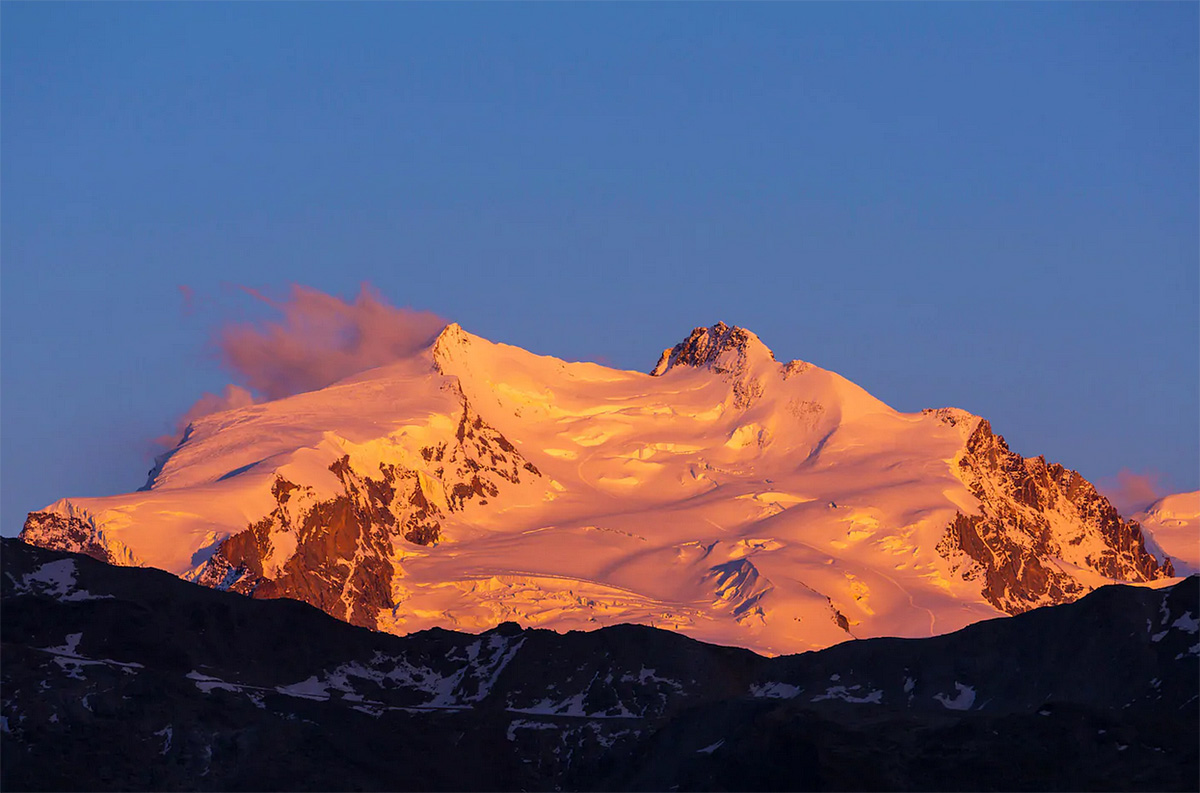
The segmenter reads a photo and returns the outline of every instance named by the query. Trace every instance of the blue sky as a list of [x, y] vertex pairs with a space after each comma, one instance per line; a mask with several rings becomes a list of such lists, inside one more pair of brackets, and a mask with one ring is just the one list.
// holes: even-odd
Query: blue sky
[[293, 282], [350, 298], [368, 281], [394, 303], [430, 310], [486, 337], [554, 355], [644, 370], [694, 326], [722, 320], [752, 328], [783, 359], [799, 357], [842, 373], [901, 410], [954, 404], [988, 417], [1018, 452], [1045, 455], [1098, 480], [1124, 469], [1158, 471], [1172, 490], [1200, 485], [1200, 265], [1200, 62], [1196, 3], [623, 4], [5, 3], [0, 8], [0, 486], [0, 534], [15, 534], [25, 513], [60, 497], [124, 492], [143, 484], [150, 446], [200, 394], [228, 383], [209, 342], [220, 322], [263, 313], [234, 284], [282, 293]]

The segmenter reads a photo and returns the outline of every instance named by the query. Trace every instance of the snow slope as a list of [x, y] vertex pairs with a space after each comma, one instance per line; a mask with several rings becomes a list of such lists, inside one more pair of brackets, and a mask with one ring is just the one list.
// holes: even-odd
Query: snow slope
[[1075, 473], [1012, 453], [981, 419], [956, 409], [901, 414], [835, 373], [798, 360], [782, 365], [752, 332], [718, 323], [666, 351], [651, 375], [540, 356], [448, 327], [430, 347], [403, 361], [366, 372], [321, 390], [203, 417], [194, 423], [145, 491], [105, 498], [63, 499], [30, 516], [22, 537], [35, 544], [81, 551], [122, 564], [154, 566], [218, 588], [303, 599], [343, 619], [400, 634], [435, 626], [482, 631], [506, 620], [561, 630], [634, 622], [677, 630], [700, 639], [775, 654], [825, 647], [854, 636], [925, 636], [953, 631], [978, 620], [1077, 597], [1110, 580], [1159, 580], [1172, 572], [1143, 548], [1141, 534]]
[[1176, 574], [1184, 576], [1200, 572], [1200, 490], [1164, 496], [1135, 517], [1152, 536], [1152, 541], [1147, 543], [1149, 549], [1159, 558], [1170, 557], [1173, 561]]

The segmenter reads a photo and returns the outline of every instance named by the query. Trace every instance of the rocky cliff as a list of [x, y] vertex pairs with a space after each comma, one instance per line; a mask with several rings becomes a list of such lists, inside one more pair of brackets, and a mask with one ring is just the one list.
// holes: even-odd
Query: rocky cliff
[[1161, 563], [1147, 550], [1139, 523], [1121, 518], [1114, 506], [1077, 472], [1045, 461], [1044, 457], [1026, 458], [1011, 451], [1002, 436], [995, 434], [986, 420], [979, 420], [957, 460], [957, 474], [979, 502], [979, 514], [957, 513], [937, 547], [964, 579], [980, 581], [984, 598], [1008, 615], [1040, 606], [1068, 602], [1094, 588], [1074, 571], [1087, 570], [1113, 580], [1146, 582], [1174, 575], [1170, 558]]

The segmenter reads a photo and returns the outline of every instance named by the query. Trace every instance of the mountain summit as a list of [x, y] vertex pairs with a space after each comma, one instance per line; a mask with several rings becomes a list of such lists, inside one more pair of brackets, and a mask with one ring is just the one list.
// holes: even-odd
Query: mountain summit
[[989, 617], [1075, 599], [1111, 581], [1151, 582], [1172, 576], [1172, 559], [1149, 552], [1139, 524], [1126, 520], [1077, 472], [1016, 453], [980, 418], [957, 408], [901, 414], [836, 373], [797, 360], [783, 365], [752, 332], [718, 322], [665, 351], [651, 375], [559, 360], [483, 339], [452, 323], [422, 351], [315, 391], [206, 416], [194, 422], [177, 448], [155, 468], [147, 491], [103, 498], [64, 499], [28, 516], [21, 538], [35, 545], [82, 552], [113, 563], [157, 567], [217, 589], [304, 600], [343, 620], [397, 634], [437, 626], [481, 631], [507, 621], [562, 630], [635, 621], [772, 654], [829, 646], [851, 637], [937, 635]]
[[664, 351], [651, 374], [657, 376], [664, 374], [672, 368], [679, 365], [710, 369], [719, 372], [735, 370], [749, 366], [751, 360], [765, 359], [775, 362], [774, 355], [753, 332], [734, 326], [728, 326], [721, 321], [711, 327], [696, 327], [686, 340]]

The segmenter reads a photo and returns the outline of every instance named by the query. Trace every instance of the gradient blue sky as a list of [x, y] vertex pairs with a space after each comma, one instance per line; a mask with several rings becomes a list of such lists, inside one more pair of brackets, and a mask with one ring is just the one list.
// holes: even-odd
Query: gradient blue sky
[[368, 280], [394, 303], [431, 310], [487, 337], [548, 354], [644, 370], [694, 326], [722, 320], [754, 329], [781, 359], [798, 357], [838, 371], [904, 411], [952, 404], [986, 416], [1020, 453], [1043, 454], [1098, 480], [1124, 469], [1160, 471], [1172, 490], [1198, 487], [1200, 209], [1198, 5], [1194, 3], [625, 4], [5, 3], [0, 8], [0, 361], [2, 365], [0, 534], [15, 534], [26, 512], [60, 497], [124, 492], [143, 484], [151, 443], [202, 393], [228, 383], [208, 341], [220, 321], [262, 313], [232, 283], [282, 292], [293, 281], [350, 298]]

